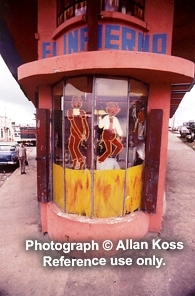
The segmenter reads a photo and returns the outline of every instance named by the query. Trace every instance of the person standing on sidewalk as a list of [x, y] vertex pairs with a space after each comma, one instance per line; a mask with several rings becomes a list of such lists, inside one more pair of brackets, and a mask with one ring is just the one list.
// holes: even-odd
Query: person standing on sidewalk
[[25, 162], [27, 159], [26, 147], [24, 146], [24, 142], [22, 142], [21, 141], [20, 146], [18, 149], [18, 157], [20, 165], [21, 170], [21, 174], [26, 174], [25, 169]]

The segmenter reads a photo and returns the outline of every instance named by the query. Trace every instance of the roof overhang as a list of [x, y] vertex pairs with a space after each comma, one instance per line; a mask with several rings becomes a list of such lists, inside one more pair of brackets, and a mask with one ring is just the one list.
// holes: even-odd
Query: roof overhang
[[170, 112], [170, 119], [173, 116], [182, 100], [185, 94], [190, 91], [193, 86], [194, 86], [195, 80], [193, 80], [192, 83], [176, 83], [171, 85], [171, 95]]
[[64, 77], [80, 75], [94, 74], [114, 75], [126, 76], [134, 78], [149, 84], [152, 83], [160, 83], [173, 85], [182, 83], [190, 85], [192, 83], [194, 76], [194, 63], [184, 59], [167, 55], [139, 52], [117, 51], [101, 50], [103, 51], [95, 51], [72, 54], [48, 58], [25, 64], [19, 67], [18, 72], [18, 76], [20, 84], [28, 97], [33, 101], [34, 96], [40, 85], [44, 84], [51, 85], [55, 83]]

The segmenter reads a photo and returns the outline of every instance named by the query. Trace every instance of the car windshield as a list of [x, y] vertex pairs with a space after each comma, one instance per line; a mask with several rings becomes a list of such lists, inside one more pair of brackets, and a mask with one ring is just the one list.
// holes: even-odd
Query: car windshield
[[7, 145], [0, 145], [0, 151], [15, 151], [16, 149], [16, 147], [15, 146]]

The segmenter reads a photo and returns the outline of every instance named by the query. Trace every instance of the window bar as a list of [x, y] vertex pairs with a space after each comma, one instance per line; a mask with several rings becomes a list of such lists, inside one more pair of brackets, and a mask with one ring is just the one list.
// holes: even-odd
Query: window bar
[[52, 104], [51, 121], [51, 143], [50, 147], [51, 155], [50, 161], [51, 175], [50, 174], [51, 179], [50, 180], [52, 181], [50, 185], [50, 191], [51, 199], [50, 199], [52, 202], [53, 198], [53, 164], [55, 160], [55, 137], [54, 139], [55, 132], [55, 128], [54, 121], [55, 123], [54, 112], [54, 101], [53, 90], [53, 86], [52, 88]]
[[128, 161], [129, 145], [129, 114], [130, 104], [129, 106], [130, 98], [130, 82], [128, 79], [127, 98], [127, 114], [126, 123], [127, 121], [126, 128], [126, 145], [125, 162], [125, 170], [124, 187], [124, 191], [123, 208], [123, 215], [125, 215], [125, 205], [126, 197], [127, 188], [126, 190], [127, 176]]
[[92, 112], [91, 121], [91, 145], [92, 149], [91, 154], [92, 154], [91, 161], [91, 217], [95, 216], [94, 215], [94, 184], [95, 180], [94, 175], [94, 161], [95, 157], [94, 152], [94, 130], [94, 121], [95, 99], [95, 78], [93, 78], [92, 93], [92, 97], [91, 99], [92, 103], [91, 108]]
[[119, 0], [118, 11], [118, 12], [122, 12], [122, 2], [123, 1]]
[[63, 110], [62, 111], [62, 143], [63, 143], [62, 147], [63, 163], [64, 176], [63, 180], [64, 194], [64, 212], [66, 212], [66, 184], [65, 180], [66, 180], [65, 176], [66, 172], [65, 163], [65, 89], [66, 81], [63, 81], [63, 101], [62, 106]]
[[101, 3], [101, 11], [104, 11], [105, 9], [105, 0], [102, 0]]

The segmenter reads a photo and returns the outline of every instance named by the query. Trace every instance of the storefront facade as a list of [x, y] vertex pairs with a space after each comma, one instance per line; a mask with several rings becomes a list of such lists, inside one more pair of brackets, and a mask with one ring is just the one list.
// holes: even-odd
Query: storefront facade
[[37, 35], [39, 60], [19, 66], [19, 82], [37, 108], [37, 173], [38, 199], [40, 203], [42, 227], [42, 232], [48, 232], [51, 239], [62, 241], [99, 240], [110, 239], [141, 238], [149, 231], [159, 232], [162, 226], [165, 194], [165, 183], [168, 130], [168, 122], [170, 111], [171, 85], [181, 83], [190, 84], [194, 76], [194, 63], [184, 59], [171, 55], [172, 42], [173, 6], [172, 1], [121, 1], [51, 1], [39, 1], [38, 10], [38, 30]]

